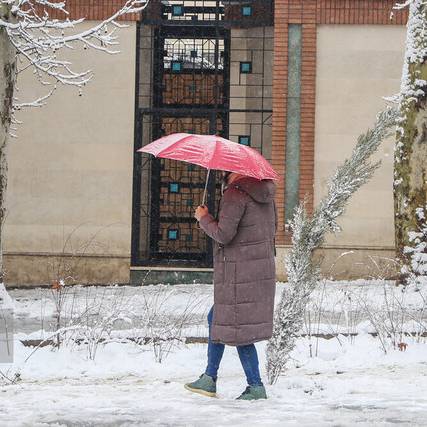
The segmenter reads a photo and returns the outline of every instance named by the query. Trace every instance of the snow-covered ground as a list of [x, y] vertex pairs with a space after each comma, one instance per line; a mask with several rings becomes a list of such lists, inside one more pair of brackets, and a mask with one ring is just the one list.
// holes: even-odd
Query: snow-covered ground
[[[22, 380], [15, 385], [1, 386], [0, 411], [0, 425], [5, 426], [85, 426], [102, 425], [117, 426], [146, 424], [156, 426], [250, 426], [259, 425], [350, 426], [354, 424], [372, 426], [399, 424], [413, 426], [427, 426], [427, 344], [410, 343], [405, 352], [394, 351], [386, 355], [382, 353], [375, 339], [367, 335], [356, 338], [353, 344], [343, 338], [341, 347], [337, 340], [320, 340], [318, 358], [308, 358], [308, 340], [301, 339], [292, 356], [294, 361], [285, 375], [273, 386], [268, 387], [269, 400], [260, 402], [242, 402], [233, 400], [245, 387], [244, 376], [234, 349], [227, 347], [218, 381], [219, 399], [212, 399], [190, 393], [183, 388], [184, 383], [195, 379], [205, 368], [206, 345], [190, 345], [173, 352], [160, 364], [155, 362], [149, 348], [126, 344], [111, 343], [99, 349], [95, 362], [87, 359], [85, 349], [53, 351], [49, 348], [41, 348], [24, 364], [32, 349], [16, 344], [15, 367], [21, 366], [20, 372]], [[262, 367], [265, 363], [264, 345], [258, 347]]]
[[[427, 292], [416, 292], [412, 289], [397, 288], [392, 281], [372, 280], [359, 280], [350, 282], [338, 281], [324, 281], [312, 294], [303, 333], [337, 333], [376, 332], [367, 315], [367, 309], [375, 314], [380, 307], [390, 315], [398, 316], [401, 307], [405, 307], [406, 315], [403, 319], [395, 319], [395, 323], [407, 323], [403, 329], [416, 333], [419, 329], [416, 320], [423, 319], [427, 322]], [[71, 318], [78, 316], [90, 309], [92, 311], [101, 310], [108, 311], [112, 308], [120, 310], [128, 322], [119, 319], [114, 324], [114, 330], [129, 331], [131, 323], [133, 329], [141, 325], [146, 312], [145, 308], [148, 304], [154, 312], [159, 312], [172, 318], [179, 318], [183, 312], [191, 311], [191, 322], [187, 323], [184, 335], [191, 336], [207, 336], [206, 316], [213, 302], [213, 285], [190, 285], [129, 287], [131, 286], [70, 287], [63, 298], [61, 311], [62, 325], [68, 325]], [[21, 338], [46, 338], [46, 331], [54, 330], [57, 310], [54, 296], [57, 292], [44, 288], [10, 290], [9, 294], [15, 300], [15, 329]], [[276, 305], [286, 284], [278, 282], [276, 294]]]
[[[9, 292], [15, 300], [16, 326], [14, 364], [0, 364], [0, 371], [11, 379], [18, 372], [21, 379], [13, 384], [0, 378], [0, 426], [134, 426], [141, 425], [164, 426], [268, 426], [272, 425], [329, 426], [386, 426], [390, 425], [427, 426], [427, 344], [425, 338], [401, 337], [407, 345], [406, 351], [394, 350], [389, 339], [386, 343], [387, 354], [378, 340], [365, 332], [374, 329], [378, 316], [370, 319], [353, 300], [361, 297], [360, 305], [377, 308], [377, 314], [384, 309], [384, 295], [394, 295], [387, 301], [396, 303], [385, 317], [401, 315], [396, 301], [405, 305], [405, 318], [398, 325], [412, 328], [417, 326], [412, 318], [423, 318], [420, 292], [406, 291], [402, 299], [402, 292], [389, 283], [360, 281], [351, 283], [331, 282], [315, 291], [310, 308], [310, 317], [321, 318], [321, 323], [306, 324], [302, 332], [324, 330], [337, 332], [356, 331], [360, 334], [353, 338], [340, 335], [333, 339], [299, 338], [288, 369], [273, 386], [267, 386], [268, 401], [244, 402], [234, 400], [245, 387], [244, 375], [234, 348], [227, 347], [222, 364], [218, 384], [218, 400], [192, 394], [183, 388], [184, 383], [195, 379], [204, 371], [206, 360], [206, 344], [177, 345], [160, 363], [156, 362], [152, 346], [126, 342], [116, 342], [115, 337], [136, 333], [128, 326], [144, 316], [139, 312], [146, 302], [157, 304], [160, 310], [178, 318], [187, 309], [189, 299], [195, 315], [184, 335], [201, 336], [206, 333], [205, 316], [212, 302], [212, 285], [179, 286], [166, 298], [159, 298], [159, 287], [108, 289], [100, 299], [94, 287], [90, 298], [89, 289], [75, 288], [73, 314], [88, 305], [88, 300], [108, 306], [107, 301], [117, 301], [117, 295], [125, 294], [131, 298], [121, 300], [131, 315], [114, 331], [110, 331], [111, 341], [97, 346], [94, 361], [89, 358], [88, 346], [68, 344], [57, 350], [50, 346], [36, 349], [24, 346], [19, 340], [49, 335], [45, 330], [52, 330], [55, 308], [47, 297], [49, 290], [16, 290]], [[265, 379], [265, 343], [258, 343], [262, 372]]]

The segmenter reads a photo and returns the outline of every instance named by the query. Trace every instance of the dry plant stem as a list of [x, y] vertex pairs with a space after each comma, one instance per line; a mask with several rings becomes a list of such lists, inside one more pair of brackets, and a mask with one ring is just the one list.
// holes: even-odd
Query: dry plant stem
[[143, 312], [142, 327], [144, 334], [148, 340], [148, 344], [151, 345], [155, 359], [159, 364], [164, 360], [175, 346], [183, 343], [183, 332], [185, 328], [193, 324], [195, 316], [195, 310], [201, 305], [201, 298], [196, 294], [192, 294], [187, 298], [185, 306], [178, 311], [169, 311], [167, 305], [175, 294], [174, 289], [158, 285], [151, 294], [143, 293]]

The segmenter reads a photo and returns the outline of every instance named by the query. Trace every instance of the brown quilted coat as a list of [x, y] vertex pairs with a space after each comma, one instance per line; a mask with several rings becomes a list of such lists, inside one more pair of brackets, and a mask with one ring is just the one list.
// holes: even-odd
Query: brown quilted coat
[[234, 182], [226, 189], [220, 203], [219, 215], [217, 221], [209, 214], [201, 218], [200, 226], [214, 241], [214, 309], [211, 336], [213, 341], [235, 346], [249, 344], [270, 338], [272, 334], [275, 286], [274, 238], [277, 224], [274, 201], [275, 185], [271, 180], [260, 181], [246, 176]]

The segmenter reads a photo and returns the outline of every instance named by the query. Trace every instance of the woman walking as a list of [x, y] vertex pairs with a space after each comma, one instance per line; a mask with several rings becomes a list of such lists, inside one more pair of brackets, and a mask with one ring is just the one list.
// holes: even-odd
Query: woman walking
[[200, 206], [196, 209], [195, 216], [204, 232], [214, 240], [214, 305], [208, 315], [209, 330], [208, 361], [206, 370], [197, 381], [184, 385], [188, 390], [211, 397], [216, 396], [217, 376], [225, 345], [236, 346], [247, 380], [248, 386], [238, 399], [249, 400], [263, 399], [267, 398], [264, 386], [260, 377], [258, 356], [254, 343], [260, 341], [269, 339], [272, 334], [275, 287], [275, 255], [274, 240], [277, 224], [274, 200], [275, 186], [272, 180], [259, 180], [234, 173], [225, 173], [225, 186], [217, 220], [210, 214], [205, 206]]

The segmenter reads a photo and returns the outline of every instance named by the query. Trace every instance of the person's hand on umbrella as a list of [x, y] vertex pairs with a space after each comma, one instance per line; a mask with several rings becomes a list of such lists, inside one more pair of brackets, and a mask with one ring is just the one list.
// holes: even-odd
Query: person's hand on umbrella
[[208, 208], [205, 206], [198, 206], [195, 211], [195, 215], [194, 215], [198, 222], [199, 221], [200, 221], [202, 217], [203, 217], [209, 213]]

